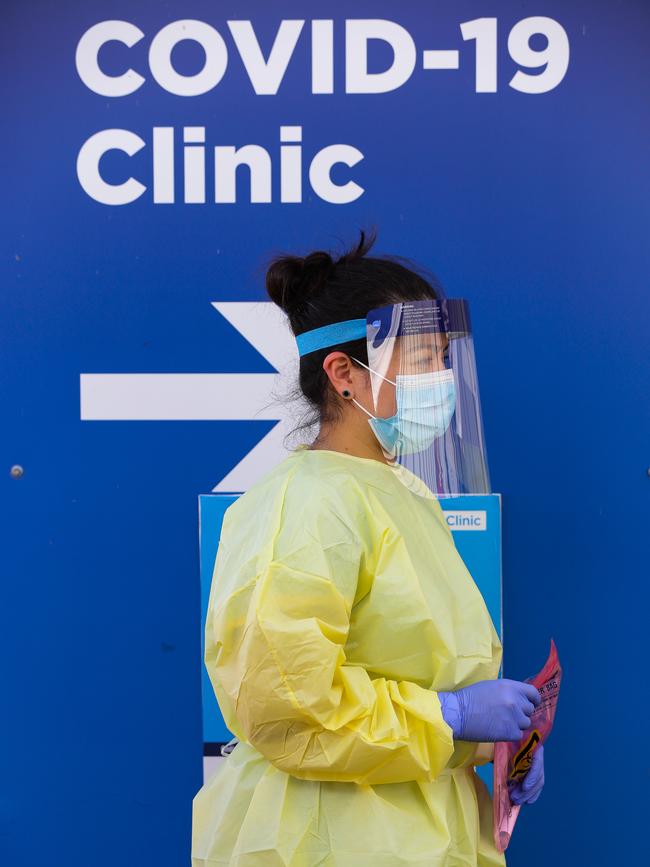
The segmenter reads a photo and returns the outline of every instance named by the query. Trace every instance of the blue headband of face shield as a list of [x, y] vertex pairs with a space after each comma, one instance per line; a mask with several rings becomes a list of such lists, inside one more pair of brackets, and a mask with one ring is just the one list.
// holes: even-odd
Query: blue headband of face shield
[[296, 340], [299, 356], [324, 348], [344, 343], [366, 337], [367, 325], [365, 317], [332, 323], [297, 335]]

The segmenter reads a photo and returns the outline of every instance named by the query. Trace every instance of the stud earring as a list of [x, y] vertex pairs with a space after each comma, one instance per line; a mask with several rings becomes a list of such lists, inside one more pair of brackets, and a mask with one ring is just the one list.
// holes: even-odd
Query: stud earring
[[342, 393], [343, 397], [345, 397], [346, 398], [350, 396], [350, 393], [348, 389], [344, 389]]

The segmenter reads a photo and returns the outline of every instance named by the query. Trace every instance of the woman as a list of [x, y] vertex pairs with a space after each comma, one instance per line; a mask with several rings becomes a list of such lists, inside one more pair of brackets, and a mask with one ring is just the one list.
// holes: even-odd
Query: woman
[[[374, 867], [420, 864], [440, 867], [505, 865], [492, 841], [492, 799], [473, 766], [490, 761], [496, 740], [519, 740], [540, 697], [530, 684], [497, 679], [503, 650], [482, 598], [458, 553], [436, 497], [415, 492], [407, 470], [389, 461], [376, 433], [365, 336], [312, 350], [311, 337], [324, 326], [363, 319], [370, 310], [399, 302], [435, 299], [441, 290], [393, 258], [366, 257], [374, 241], [361, 234], [360, 244], [335, 262], [324, 252], [275, 258], [266, 274], [268, 295], [287, 313], [293, 333], [301, 339], [300, 388], [317, 412], [321, 429], [312, 445], [302, 444], [228, 508], [224, 517], [207, 614], [205, 661], [225, 722], [239, 741], [220, 769], [196, 795], [193, 805], [192, 865]], [[541, 751], [512, 798], [520, 803], [536, 800], [544, 782]], [[404, 422], [394, 399], [381, 415]]]

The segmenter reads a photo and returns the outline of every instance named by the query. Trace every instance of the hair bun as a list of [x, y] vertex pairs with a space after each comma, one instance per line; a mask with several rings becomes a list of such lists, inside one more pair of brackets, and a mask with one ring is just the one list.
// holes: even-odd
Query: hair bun
[[310, 297], [319, 292], [331, 275], [336, 265], [329, 253], [325, 251], [315, 251], [303, 258], [291, 255], [276, 257], [271, 263], [266, 274], [266, 289], [271, 300], [283, 309], [289, 317]]

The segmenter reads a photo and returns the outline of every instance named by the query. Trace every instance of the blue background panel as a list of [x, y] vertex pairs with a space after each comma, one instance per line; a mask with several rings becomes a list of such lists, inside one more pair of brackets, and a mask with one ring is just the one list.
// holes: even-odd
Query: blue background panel
[[[378, 226], [376, 253], [397, 253], [436, 272], [449, 294], [470, 302], [492, 484], [503, 496], [504, 674], [525, 679], [545, 659], [552, 634], [564, 668], [562, 695], [546, 758], [545, 792], [520, 824], [507, 854], [510, 867], [547, 867], [550, 844], [557, 865], [644, 863], [648, 760], [643, 750], [630, 761], [621, 742], [649, 713], [645, 689], [650, 509], [650, 370], [648, 346], [650, 250], [650, 99], [650, 4], [645, 0], [502, 0], [489, 8], [479, 0], [396, 3], [374, 0], [217, 4], [209, 0], [62, 0], [7, 1], [0, 33], [0, 77], [4, 120], [1, 231], [0, 387], [6, 416], [0, 430], [3, 605], [0, 616], [3, 702], [0, 810], [0, 863], [20, 867], [59, 863], [71, 867], [178, 867], [189, 862], [191, 800], [202, 781], [200, 598], [196, 497], [211, 491], [272, 427], [263, 420], [83, 420], [80, 409], [81, 374], [273, 373], [270, 364], [210, 304], [264, 300], [264, 262], [274, 249], [303, 253], [357, 241], [357, 227]], [[355, 180], [365, 192], [351, 205], [333, 205], [314, 195], [306, 181], [302, 203], [282, 203], [276, 170], [271, 203], [252, 203], [245, 168], [233, 204], [185, 205], [180, 172], [172, 206], [152, 203], [152, 127], [173, 126], [181, 164], [181, 129], [204, 125], [208, 144], [264, 146], [278, 167], [280, 125], [301, 125], [306, 156], [334, 142], [350, 143], [365, 155], [355, 167], [336, 166], [336, 181]], [[219, 87], [192, 99], [171, 95], [152, 80], [147, 59], [152, 40], [166, 24], [188, 16], [211, 24], [228, 44], [229, 67]], [[383, 94], [345, 93], [345, 21], [351, 17], [392, 19], [412, 36], [420, 59], [407, 83]], [[508, 85], [518, 67], [508, 52], [508, 33], [529, 16], [548, 16], [563, 26], [571, 54], [564, 80], [546, 94], [526, 95]], [[88, 197], [76, 176], [77, 154], [88, 137], [107, 128], [131, 129], [147, 143], [135, 156], [108, 153], [101, 166], [113, 182], [135, 175], [150, 191], [129, 206], [109, 207]], [[146, 80], [131, 96], [108, 99], [86, 88], [75, 69], [75, 49], [87, 29], [108, 18], [130, 21], [145, 35], [132, 49], [114, 42], [102, 48], [101, 61], [112, 74], [133, 66]], [[276, 95], [257, 95], [228, 28], [228, 19], [250, 20], [266, 57], [282, 20], [305, 18], [305, 27]], [[475, 92], [475, 42], [463, 40], [459, 24], [488, 15], [497, 17], [497, 92]], [[334, 21], [334, 94], [311, 93], [311, 19]], [[420, 62], [423, 49], [459, 50], [459, 70], [425, 71]], [[172, 59], [185, 74], [199, 69], [203, 58], [196, 44], [180, 43]], [[391, 49], [377, 42], [368, 52], [371, 72], [390, 66]]]
[[[497, 632], [502, 634], [501, 607], [501, 497], [497, 494], [478, 496], [468, 496], [441, 498], [440, 503], [445, 512], [461, 513], [485, 512], [485, 530], [452, 530], [455, 544], [469, 571], [483, 595]], [[204, 652], [205, 622], [212, 580], [219, 580], [214, 574], [214, 568], [223, 518], [226, 509], [237, 499], [237, 495], [200, 495], [199, 502], [201, 569], [201, 630], [202, 652]], [[205, 665], [202, 668], [203, 736], [204, 743], [226, 743], [233, 735], [225, 726]]]

